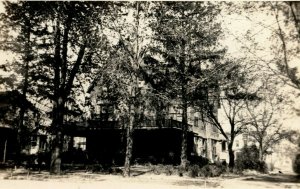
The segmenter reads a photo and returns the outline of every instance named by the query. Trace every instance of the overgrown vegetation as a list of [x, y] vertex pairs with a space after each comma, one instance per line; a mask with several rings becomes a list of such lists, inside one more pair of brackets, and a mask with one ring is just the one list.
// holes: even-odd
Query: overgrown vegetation
[[300, 154], [297, 154], [294, 161], [293, 162], [293, 168], [294, 172], [300, 175]]
[[[288, 4], [282, 3], [256, 4], [263, 7], [270, 7], [274, 13], [277, 27], [274, 31], [282, 44], [271, 51], [277, 54], [264, 65], [259, 64], [264, 61], [253, 59], [257, 49], [255, 44], [251, 53], [240, 51], [240, 58], [227, 52], [222, 40], [224, 33], [221, 18], [226, 5], [208, 2], [39, 2], [4, 2], [4, 13], [0, 13], [0, 50], [15, 53], [14, 61], [0, 62], [0, 71], [10, 73], [9, 77], [0, 77], [0, 83], [7, 90], [17, 90], [22, 103], [9, 103], [2, 108], [2, 114], [9, 118], [10, 124], [17, 132], [17, 155], [29, 167], [46, 164], [52, 174], [60, 174], [63, 163], [91, 165], [87, 170], [98, 171], [108, 170], [112, 173], [119, 172], [112, 167], [120, 164], [124, 164], [124, 176], [130, 176], [130, 167], [132, 162], [134, 145], [133, 138], [135, 129], [145, 120], [152, 122], [147, 116], [155, 118], [155, 126], [162, 127], [164, 118], [176, 117], [181, 129], [180, 146], [180, 167], [169, 165], [152, 165], [159, 163], [170, 164], [174, 163], [174, 154], [160, 160], [149, 157], [154, 174], [199, 176], [208, 177], [219, 176], [227, 170], [227, 165], [221, 163], [209, 164], [208, 159], [194, 156], [188, 159], [188, 142], [189, 122], [194, 120], [194, 127], [200, 120], [213, 126], [226, 140], [230, 168], [239, 171], [248, 169], [267, 172], [264, 156], [272, 146], [282, 139], [291, 136], [291, 132], [285, 132], [273, 115], [278, 109], [268, 108], [276, 104], [272, 98], [258, 98], [260, 87], [255, 84], [264, 82], [261, 78], [267, 75], [272, 79], [266, 81], [266, 92], [275, 89], [271, 97], [278, 95], [278, 90], [272, 87], [278, 84], [278, 79], [273, 79], [273, 75], [280, 75], [287, 78], [282, 80], [295, 89], [300, 89], [300, 81], [297, 74], [297, 69], [290, 65], [295, 60], [298, 51], [286, 47], [299, 47], [299, 18], [298, 9], [300, 4], [292, 2]], [[115, 159], [108, 157], [108, 166], [97, 164], [102, 161], [92, 162], [83, 151], [71, 151], [64, 153], [64, 135], [68, 135], [63, 125], [74, 122], [87, 123], [100, 119], [103, 123], [109, 121], [110, 114], [114, 114], [111, 119], [122, 124], [124, 131], [122, 135], [120, 155]], [[31, 146], [31, 136], [42, 126], [47, 127], [45, 131], [51, 145], [46, 159], [43, 154], [21, 157], [20, 152], [26, 142]], [[257, 132], [250, 132], [259, 144], [259, 150], [254, 146], [243, 148], [236, 160], [233, 146], [236, 136], [246, 131], [249, 125], [253, 126]], [[218, 118], [218, 109], [222, 109], [230, 126], [230, 132], [225, 131], [224, 126]], [[292, 19], [285, 19], [286, 24], [292, 25], [294, 29], [285, 31], [280, 18], [282, 13], [288, 13]], [[93, 100], [88, 93], [98, 85], [97, 97]], [[294, 171], [299, 172], [299, 154], [294, 161]], [[25, 101], [32, 103], [32, 115], [29, 115]], [[189, 114], [188, 108], [195, 109], [197, 118]], [[252, 119], [246, 121], [245, 112], [247, 108]], [[252, 35], [249, 40], [257, 34], [255, 30], [246, 32]], [[264, 106], [260, 103], [270, 99], [270, 105]], [[283, 97], [279, 97], [278, 107], [282, 106]], [[269, 62], [278, 64], [269, 66]], [[174, 109], [175, 113], [171, 113], [170, 109]], [[294, 31], [294, 34], [284, 33]], [[254, 9], [254, 5], [248, 4]]]
[[187, 176], [192, 178], [201, 177], [216, 177], [227, 172], [228, 170], [227, 163], [225, 162], [221, 162], [209, 163], [208, 159], [204, 157], [194, 157], [196, 158], [189, 162], [187, 167], [183, 168], [182, 166], [166, 165], [159, 164], [157, 165], [149, 165], [150, 167], [151, 172], [157, 175], [159, 175], [163, 174], [168, 176], [170, 175]]
[[235, 168], [237, 172], [241, 172], [245, 170], [254, 170], [258, 171], [262, 173], [267, 173], [268, 171], [268, 169], [266, 164], [264, 161], [260, 161], [259, 158], [259, 151], [255, 144], [250, 146], [244, 146], [238, 154], [237, 157], [235, 164], [236, 166]]

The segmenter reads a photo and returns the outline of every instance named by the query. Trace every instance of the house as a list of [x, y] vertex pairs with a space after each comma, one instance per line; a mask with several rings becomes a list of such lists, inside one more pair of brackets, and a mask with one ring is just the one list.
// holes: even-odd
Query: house
[[[15, 91], [10, 91], [0, 92], [0, 112], [1, 110], [0, 119], [0, 158], [1, 162], [5, 163], [6, 161], [15, 159], [15, 154], [17, 153], [18, 129], [17, 124], [18, 126], [18, 115], [21, 107], [25, 107], [27, 109], [26, 113], [24, 117], [24, 125], [25, 127], [23, 135], [29, 136], [27, 135], [27, 131], [30, 131], [35, 125], [35, 119], [31, 119], [37, 117], [38, 112], [34, 105], [23, 96], [18, 91], [14, 90]], [[24, 149], [29, 148], [29, 145], [25, 145], [26, 139], [20, 148]]]
[[16, 132], [12, 129], [8, 127], [1, 126], [0, 129], [0, 163], [5, 163], [9, 160], [13, 160], [16, 148]]
[[[106, 91], [103, 86], [93, 89], [91, 95], [89, 108], [91, 111], [89, 119], [82, 121], [78, 121], [66, 120], [64, 127], [64, 133], [68, 138], [67, 146], [69, 151], [84, 151], [89, 161], [98, 162], [105, 162], [118, 164], [122, 164], [124, 158], [126, 142], [126, 130], [125, 126], [126, 118], [122, 117], [118, 109], [114, 103], [99, 96], [99, 91]], [[140, 115], [139, 122], [135, 124], [135, 128], [133, 136], [133, 157], [134, 161], [139, 162], [167, 163], [178, 164], [180, 161], [182, 132], [181, 115], [181, 110], [175, 100], [171, 106], [164, 108], [164, 110], [159, 112], [152, 109], [144, 109]], [[224, 143], [217, 129], [213, 125], [203, 122], [202, 116], [200, 112], [196, 112], [192, 107], [188, 107], [188, 137], [187, 144], [188, 158], [195, 156], [200, 156], [208, 158], [212, 162], [219, 161], [222, 150], [225, 151], [224, 147]]]

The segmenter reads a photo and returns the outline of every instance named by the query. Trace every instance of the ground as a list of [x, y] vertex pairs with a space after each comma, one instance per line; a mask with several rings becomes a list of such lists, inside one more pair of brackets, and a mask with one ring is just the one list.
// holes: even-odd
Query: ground
[[150, 189], [154, 188], [167, 189], [172, 189], [217, 188], [226, 188], [230, 189], [235, 188], [253, 188], [257, 189], [266, 188], [289, 188], [293, 189], [300, 188], [300, 177], [292, 174], [282, 173], [284, 174], [275, 173], [277, 174], [250, 174], [242, 176], [227, 175], [215, 178], [190, 178], [185, 176], [181, 177], [177, 176], [178, 175], [167, 176], [163, 174], [158, 175], [142, 170], [135, 168], [133, 172], [133, 176], [130, 178], [124, 178], [120, 175], [101, 174], [97, 174], [81, 171], [72, 172], [59, 176], [51, 175], [47, 172], [29, 172], [26, 170], [4, 170], [0, 171], [0, 188], [11, 189], [37, 188], [50, 189], [56, 188], [57, 189], [94, 189], [99, 188], [112, 189], [119, 188], [142, 189]]

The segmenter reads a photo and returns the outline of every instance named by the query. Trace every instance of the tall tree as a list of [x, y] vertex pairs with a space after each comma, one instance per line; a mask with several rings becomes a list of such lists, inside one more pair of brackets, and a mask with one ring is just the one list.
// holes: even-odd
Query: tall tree
[[54, 72], [52, 100], [53, 104], [52, 119], [52, 127], [54, 134], [54, 138], [50, 169], [51, 173], [60, 173], [60, 168], [61, 160], [60, 156], [62, 148], [62, 126], [64, 122], [64, 117], [66, 109], [66, 103], [74, 85], [74, 81], [76, 77], [80, 72], [80, 67], [83, 63], [85, 54], [88, 55], [97, 40], [99, 29], [99, 25], [97, 25], [97, 17], [103, 6], [103, 4], [88, 3], [82, 2], [60, 2], [52, 5], [54, 5], [53, 9], [55, 14], [53, 18], [54, 22], [54, 30], [53, 35], [54, 39], [53, 44], [53, 59], [52, 68]]
[[[21, 99], [25, 100], [23, 104], [20, 104], [19, 116], [18, 120], [17, 129], [17, 140], [18, 148], [17, 153], [20, 153], [21, 149], [25, 146], [24, 133], [25, 130], [24, 125], [24, 118], [27, 109], [25, 101], [27, 100], [27, 96], [30, 80], [29, 76], [30, 68], [30, 63], [33, 61], [34, 57], [32, 50], [33, 46], [32, 36], [33, 26], [39, 16], [39, 12], [35, 12], [31, 7], [28, 2], [21, 2], [18, 4], [8, 2], [4, 2], [4, 6], [6, 10], [6, 13], [1, 14], [1, 23], [2, 21], [1, 33], [4, 34], [2, 37], [3, 42], [1, 46], [2, 50], [11, 51], [19, 57], [12, 63], [8, 62], [5, 66], [5, 69], [14, 69], [10, 67], [15, 67], [17, 72], [22, 79], [20, 83], [16, 81], [12, 85], [17, 85], [17, 89], [19, 89], [21, 93]], [[10, 28], [14, 28], [18, 35], [15, 37]]]
[[210, 66], [221, 57], [224, 51], [219, 46], [218, 41], [221, 34], [220, 24], [217, 22], [217, 18], [219, 11], [218, 7], [212, 3], [208, 2], [156, 2], [153, 11], [155, 22], [151, 25], [153, 32], [154, 30], [155, 41], [152, 54], [162, 58], [156, 58], [164, 60], [158, 62], [163, 62], [167, 68], [163, 69], [162, 65], [160, 66], [162, 70], [167, 70], [168, 76], [170, 83], [166, 86], [170, 95], [168, 96], [179, 102], [179, 106], [182, 111], [182, 137], [181, 160], [181, 166], [186, 168], [187, 164], [187, 144], [188, 122], [188, 107], [193, 105], [192, 95], [196, 86], [200, 85], [206, 78], [201, 73], [203, 68]]
[[130, 168], [133, 144], [133, 135], [135, 127], [139, 122], [138, 117], [141, 111], [143, 94], [141, 92], [141, 87], [139, 84], [143, 79], [140, 74], [144, 63], [143, 58], [147, 51], [147, 47], [146, 43], [147, 37], [148, 12], [149, 2], [130, 2], [126, 3], [112, 3], [111, 6], [112, 10], [107, 23], [109, 30], [117, 39], [117, 43], [115, 47], [118, 51], [119, 55], [118, 60], [115, 61], [115, 67], [114, 71], [117, 73], [124, 72], [118, 76], [122, 75], [126, 78], [123, 79], [123, 86], [119, 86], [125, 89], [124, 91], [126, 95], [121, 103], [127, 107], [125, 111], [128, 117], [126, 125], [127, 134], [126, 135], [126, 143], [124, 171], [123, 173], [125, 177], [130, 176]]
[[[200, 88], [204, 93], [197, 103], [198, 107], [203, 114], [203, 121], [211, 124], [218, 129], [227, 142], [229, 159], [229, 166], [232, 170], [234, 166], [235, 155], [234, 157], [233, 145], [235, 138], [246, 130], [246, 120], [244, 116], [246, 105], [245, 101], [250, 101], [258, 99], [256, 92], [259, 88], [255, 87], [255, 80], [253, 79], [256, 75], [249, 77], [250, 73], [248, 73], [252, 66], [240, 64], [240, 61], [228, 61], [219, 65], [218, 73], [215, 73], [214, 78], [203, 84]], [[220, 111], [216, 108], [220, 106]], [[223, 115], [219, 116], [220, 112]], [[215, 68], [211, 69], [215, 71]], [[217, 93], [214, 91], [220, 91]], [[219, 119], [221, 117], [224, 119]]]
[[266, 156], [271, 148], [272, 148], [283, 140], [286, 139], [292, 140], [295, 131], [291, 131], [284, 128], [280, 122], [280, 118], [282, 118], [282, 113], [284, 109], [284, 104], [285, 102], [283, 96], [278, 93], [279, 90], [271, 86], [273, 84], [267, 78], [263, 83], [262, 87], [258, 93], [259, 98], [258, 100], [246, 101], [246, 116], [247, 131], [246, 133], [251, 137], [258, 143], [259, 157], [259, 161], [264, 161]]
[[[23, 8], [23, 2], [11, 3], [11, 6], [22, 7], [24, 14], [29, 15], [29, 10], [35, 14], [39, 15], [32, 23], [31, 31], [34, 42], [34, 52], [37, 58], [32, 66], [32, 70], [29, 75], [31, 79], [35, 81], [36, 85], [31, 88], [29, 92], [37, 97], [38, 101], [52, 102], [51, 120], [52, 118], [51, 130], [53, 137], [52, 155], [50, 169], [51, 173], [60, 173], [61, 160], [60, 156], [62, 148], [62, 128], [67, 108], [66, 105], [73, 93], [74, 81], [78, 82], [76, 77], [83, 69], [94, 55], [94, 47], [102, 41], [98, 37], [100, 28], [98, 18], [106, 4], [105, 3], [79, 2], [26, 2]], [[10, 11], [8, 8], [6, 14], [13, 17], [18, 17], [23, 16]], [[18, 27], [20, 23], [12, 23], [12, 27]]]
[[[300, 5], [299, 2], [287, 2], [283, 3], [270, 3], [270, 5], [272, 12], [275, 17], [276, 22], [277, 26], [277, 30], [274, 31], [280, 41], [279, 52], [276, 57], [277, 59], [276, 63], [280, 72], [289, 79], [290, 82], [286, 82], [291, 86], [299, 90], [300, 88], [300, 80], [298, 76], [297, 77], [298, 72], [297, 67], [293, 66], [293, 61], [298, 58], [297, 53], [299, 51], [300, 39], [300, 13], [299, 9]], [[281, 16], [285, 16], [284, 19], [286, 24], [283, 24], [281, 20], [282, 20]], [[284, 27], [289, 27], [288, 30]]]

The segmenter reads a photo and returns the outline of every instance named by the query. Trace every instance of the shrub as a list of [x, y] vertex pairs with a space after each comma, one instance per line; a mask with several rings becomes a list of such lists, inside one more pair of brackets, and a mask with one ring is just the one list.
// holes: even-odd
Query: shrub
[[210, 165], [207, 165], [201, 168], [199, 176], [206, 177], [211, 177], [212, 175], [210, 167]]
[[294, 172], [300, 175], [300, 154], [297, 154], [293, 162], [293, 168]]
[[255, 170], [263, 173], [267, 173], [268, 169], [266, 163], [262, 161], [259, 161], [259, 151], [255, 145], [253, 145], [249, 147], [247, 146], [243, 147], [240, 153], [238, 153], [237, 158], [235, 162], [235, 167], [238, 172], [242, 172], [242, 171], [247, 169], [251, 170]]
[[103, 172], [104, 171], [104, 167], [100, 164], [93, 164], [91, 165], [87, 165], [86, 167], [86, 171], [97, 172]]
[[165, 168], [164, 173], [165, 171], [165, 174], [169, 176], [170, 175], [172, 175], [175, 171], [175, 169], [173, 165], [166, 165]]
[[188, 175], [193, 178], [198, 177], [200, 173], [200, 169], [199, 165], [191, 165], [190, 167], [189, 165], [188, 171]]
[[152, 172], [157, 175], [161, 175], [159, 174], [163, 173], [163, 165], [159, 164], [158, 165], [154, 165], [152, 169]]
[[165, 165], [159, 164], [157, 165], [151, 166], [151, 170], [154, 174], [159, 175], [161, 174], [172, 175], [176, 172], [176, 168], [172, 165]]
[[267, 164], [263, 161], [258, 161], [256, 166], [256, 170], [262, 173], [268, 173], [268, 168]]
[[221, 175], [222, 173], [226, 172], [227, 168], [226, 166], [211, 164], [207, 165], [206, 165], [199, 170], [199, 174], [197, 175], [204, 177], [217, 177]]
[[208, 164], [209, 164], [209, 162], [208, 158], [207, 158], [200, 156], [191, 156], [189, 159], [190, 165], [197, 165], [201, 168]]
[[182, 167], [180, 166], [179, 166], [178, 169], [178, 174], [181, 178], [184, 174], [186, 170]]
[[120, 168], [114, 167], [112, 167], [108, 169], [108, 173], [113, 175], [122, 174], [123, 172]]

